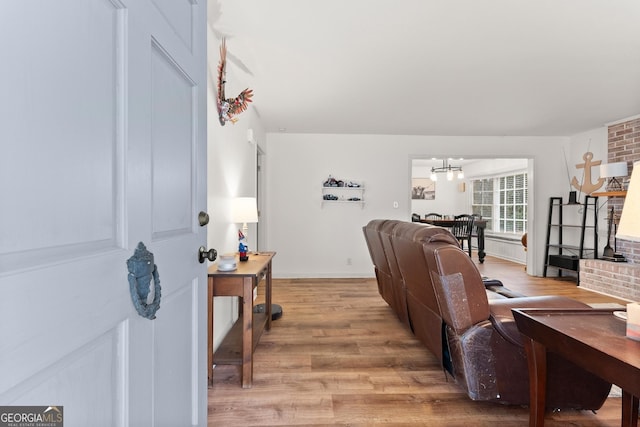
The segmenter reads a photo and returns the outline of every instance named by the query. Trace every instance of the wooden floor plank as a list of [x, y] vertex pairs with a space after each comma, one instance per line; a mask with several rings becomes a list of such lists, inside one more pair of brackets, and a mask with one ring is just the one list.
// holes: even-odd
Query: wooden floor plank
[[[208, 400], [208, 422], [210, 426], [327, 426], [334, 425], [367, 426], [373, 425], [388, 426], [526, 426], [528, 422], [528, 408], [471, 401], [450, 377], [446, 376], [436, 360], [397, 318], [380, 296], [374, 279], [303, 279], [299, 280], [274, 280], [272, 299], [283, 307], [283, 317], [273, 322], [272, 330], [264, 333], [256, 349], [253, 388], [244, 390], [240, 386], [239, 368], [235, 366], [216, 366]], [[523, 266], [487, 256], [486, 262], [478, 267], [483, 275], [501, 279], [506, 287], [527, 295], [565, 295], [589, 303], [626, 302], [576, 287], [575, 281], [526, 276]], [[546, 425], [551, 427], [568, 425], [592, 427], [611, 427], [620, 425], [620, 398], [611, 397], [596, 414], [589, 411], [563, 411], [547, 415]]]

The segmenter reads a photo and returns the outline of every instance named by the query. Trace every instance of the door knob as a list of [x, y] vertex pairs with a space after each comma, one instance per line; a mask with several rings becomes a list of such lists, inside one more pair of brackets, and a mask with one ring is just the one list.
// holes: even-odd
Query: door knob
[[199, 249], [199, 252], [198, 259], [200, 263], [204, 263], [205, 259], [207, 259], [210, 261], [215, 261], [217, 257], [217, 253], [216, 249], [211, 249], [207, 251], [205, 247], [201, 246]]
[[202, 211], [198, 214], [198, 219], [200, 227], [201, 226], [206, 226], [209, 222], [209, 216], [206, 212]]

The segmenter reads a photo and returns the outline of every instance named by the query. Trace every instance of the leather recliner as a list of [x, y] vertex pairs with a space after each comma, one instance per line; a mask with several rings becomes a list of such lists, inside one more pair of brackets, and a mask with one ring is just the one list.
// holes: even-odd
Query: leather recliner
[[[525, 351], [511, 312], [511, 308], [542, 307], [583, 308], [588, 306], [575, 300], [558, 296], [508, 298], [499, 295], [489, 299], [482, 278], [471, 258], [460, 249], [457, 239], [446, 229], [402, 221], [386, 220], [381, 224], [374, 220], [363, 227], [370, 252], [380, 252], [380, 246], [372, 247], [372, 229], [379, 234], [385, 261], [381, 267], [391, 279], [385, 285], [386, 293], [394, 295], [390, 305], [402, 321], [409, 326], [418, 339], [436, 356], [442, 365], [465, 391], [471, 399], [523, 405], [529, 405], [529, 382]], [[565, 360], [550, 353], [547, 407], [554, 408], [597, 409], [601, 407], [609, 392], [611, 385]], [[372, 254], [372, 261], [381, 263], [382, 256]], [[389, 265], [396, 265], [395, 280]]]
[[[492, 401], [507, 404], [529, 405], [529, 378], [526, 355], [521, 337], [510, 310], [517, 308], [590, 308], [577, 300], [559, 296], [520, 297], [488, 300], [481, 277], [475, 265], [461, 249], [446, 243], [432, 242], [424, 245], [424, 251], [431, 275], [432, 282], [444, 324], [443, 337], [453, 376], [472, 399]], [[547, 408], [599, 409], [606, 399], [611, 388], [611, 384], [570, 362], [552, 353], [548, 355], [548, 375]]]
[[387, 258], [382, 245], [380, 229], [388, 220], [376, 219], [378, 220], [371, 220], [367, 226], [363, 228], [365, 239], [373, 264], [378, 286], [378, 292], [387, 303], [397, 312], [397, 308], [393, 296], [393, 286]]

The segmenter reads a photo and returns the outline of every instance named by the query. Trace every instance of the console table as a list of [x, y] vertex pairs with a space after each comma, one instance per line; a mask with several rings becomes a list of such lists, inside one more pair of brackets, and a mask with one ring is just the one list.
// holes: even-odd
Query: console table
[[547, 351], [555, 353], [609, 382], [619, 386], [623, 389], [622, 402], [622, 426], [637, 426], [638, 418], [638, 396], [640, 396], [640, 342], [626, 338], [626, 322], [615, 317], [610, 310], [584, 309], [512, 309], [518, 328], [523, 335], [528, 360], [530, 383], [530, 427], [544, 427], [547, 371], [546, 363]]
[[[252, 387], [253, 367], [253, 352], [264, 330], [269, 330], [271, 326], [272, 262], [275, 252], [261, 252], [259, 253], [250, 253], [248, 261], [240, 262], [236, 255], [237, 270], [231, 271], [219, 271], [216, 264], [211, 265], [208, 270], [208, 381], [211, 386], [213, 378], [213, 364], [228, 365], [241, 365], [241, 381], [243, 389]], [[213, 299], [217, 296], [240, 296], [239, 305], [240, 316], [214, 354], [213, 349]], [[265, 313], [253, 313], [253, 289], [265, 278]]]

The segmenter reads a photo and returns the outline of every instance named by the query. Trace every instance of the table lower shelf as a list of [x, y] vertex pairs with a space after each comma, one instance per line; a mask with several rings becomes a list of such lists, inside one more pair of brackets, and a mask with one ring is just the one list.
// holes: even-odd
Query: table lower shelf
[[[213, 363], [219, 365], [242, 365], [243, 359], [242, 354], [243, 332], [243, 318], [240, 316], [216, 351], [214, 352]], [[265, 313], [253, 313], [253, 324], [252, 328], [253, 336], [251, 353], [253, 353], [265, 328], [267, 321], [267, 317]]]

